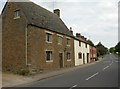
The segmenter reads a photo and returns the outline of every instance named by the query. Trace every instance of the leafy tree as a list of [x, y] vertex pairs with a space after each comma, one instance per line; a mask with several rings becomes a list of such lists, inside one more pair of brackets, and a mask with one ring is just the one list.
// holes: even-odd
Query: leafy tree
[[115, 52], [118, 52], [120, 55], [120, 42], [118, 42], [118, 43], [115, 47]]
[[89, 45], [94, 46], [93, 42], [91, 40], [87, 40], [88, 44], [91, 44]]
[[100, 42], [96, 45], [97, 51], [97, 56], [99, 56], [104, 55], [108, 53], [108, 48], [107, 48]]
[[109, 50], [110, 53], [114, 53], [115, 51], [115, 47], [111, 47]]

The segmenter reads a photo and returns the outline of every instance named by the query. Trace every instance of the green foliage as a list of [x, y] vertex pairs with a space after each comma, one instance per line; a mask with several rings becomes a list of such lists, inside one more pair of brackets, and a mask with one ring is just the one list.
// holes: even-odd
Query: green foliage
[[91, 44], [89, 45], [94, 46], [93, 42], [91, 40], [87, 40], [88, 44]]
[[108, 48], [107, 48], [103, 45], [102, 45], [100, 41], [96, 46], [97, 52], [97, 56], [101, 56], [107, 54], [108, 52]]
[[120, 52], [118, 55], [119, 59], [120, 57]]
[[15, 71], [15, 74], [26, 76], [27, 75], [30, 73], [28, 69], [19, 69]]
[[115, 47], [111, 47], [109, 50], [110, 53], [115, 53]]
[[117, 53], [120, 54], [120, 42], [118, 42], [118, 43], [115, 47], [115, 52], [119, 52]]

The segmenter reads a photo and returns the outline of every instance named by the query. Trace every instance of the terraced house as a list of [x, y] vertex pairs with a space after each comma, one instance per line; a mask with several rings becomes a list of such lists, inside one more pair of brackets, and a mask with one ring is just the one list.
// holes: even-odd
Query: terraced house
[[75, 65], [74, 56], [74, 44], [73, 33], [71, 29], [68, 29], [60, 17], [60, 10], [58, 9], [54, 10], [54, 12], [51, 12], [42, 7], [37, 5], [32, 2], [7, 2], [2, 12], [2, 21], [3, 25], [2, 30], [2, 36], [3, 44], [2, 42], [3, 57], [2, 55], [3, 62], [2, 60], [3, 66], [2, 65], [3, 71], [14, 71], [18, 69], [28, 69], [31, 71], [35, 71], [37, 72], [52, 69], [58, 69], [64, 67], [71, 67]]
[[90, 45], [89, 47], [90, 49], [90, 62], [93, 62], [97, 60], [97, 51], [95, 47]]
[[80, 66], [78, 65], [86, 64], [90, 62], [90, 50], [89, 52], [90, 47], [89, 49], [90, 46], [87, 42], [87, 38], [86, 38], [79, 33], [76, 33], [76, 35], [74, 41], [74, 50], [75, 54], [74, 52], [75, 56], [75, 66]]

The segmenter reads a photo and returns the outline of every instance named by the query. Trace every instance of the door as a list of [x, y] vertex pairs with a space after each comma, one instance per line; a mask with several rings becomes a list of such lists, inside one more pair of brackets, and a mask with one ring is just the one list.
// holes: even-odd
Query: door
[[83, 64], [85, 64], [85, 54], [83, 52]]
[[59, 61], [60, 64], [60, 68], [63, 68], [64, 66], [63, 57], [63, 53], [59, 53], [59, 59], [60, 63]]
[[87, 53], [87, 63], [89, 63], [89, 53]]

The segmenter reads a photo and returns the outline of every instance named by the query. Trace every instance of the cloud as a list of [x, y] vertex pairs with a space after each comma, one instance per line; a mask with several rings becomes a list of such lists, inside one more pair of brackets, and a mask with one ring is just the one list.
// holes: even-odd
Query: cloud
[[0, 14], [2, 10], [7, 0], [0, 0]]
[[[118, 28], [117, 30], [118, 22], [118, 10], [116, 2], [109, 2], [109, 4], [107, 4], [107, 2], [75, 2], [66, 2], [68, 3], [62, 2], [56, 6], [61, 8], [61, 13], [62, 13], [61, 17], [67, 25], [68, 27], [72, 26], [73, 28], [74, 34], [78, 32], [79, 32], [85, 35], [86, 36], [92, 36], [91, 38], [95, 43], [99, 41], [103, 41], [103, 43], [107, 43], [107, 47], [109, 47], [115, 45], [118, 39], [117, 40], [118, 34]], [[110, 39], [112, 40], [107, 40]]]

